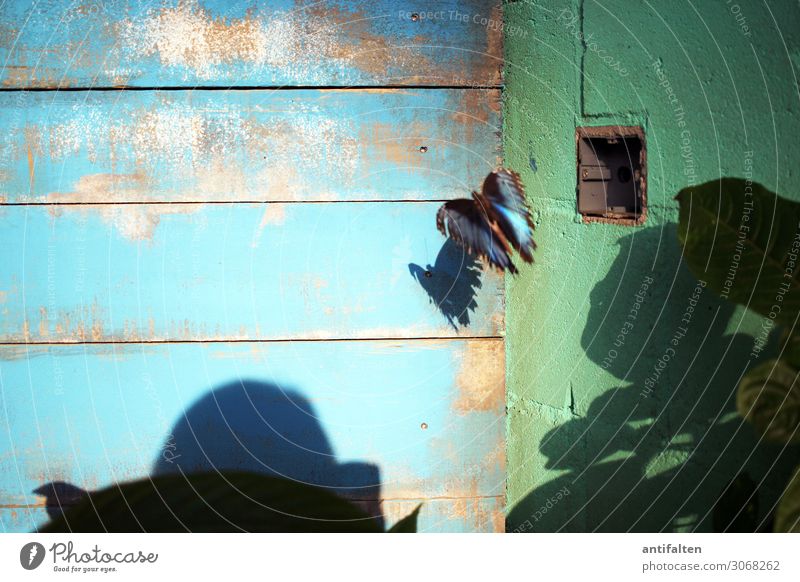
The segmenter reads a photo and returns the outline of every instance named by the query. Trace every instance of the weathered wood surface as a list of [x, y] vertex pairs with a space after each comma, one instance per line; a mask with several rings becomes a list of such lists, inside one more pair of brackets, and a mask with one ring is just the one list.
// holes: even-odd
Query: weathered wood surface
[[[318, 339], [481, 336], [497, 336], [503, 332], [503, 279], [494, 272], [479, 273], [468, 255], [458, 248], [446, 261], [436, 260], [446, 241], [435, 228], [436, 202], [410, 203], [248, 204], [164, 204], [45, 206], [7, 206], [0, 209], [0, 244], [5, 251], [0, 270], [0, 342], [54, 342]], [[447, 304], [456, 317], [449, 322], [425, 288], [433, 284], [437, 303]], [[430, 277], [413, 277], [409, 265], [435, 265]]]
[[[452, 533], [468, 532], [479, 533], [503, 532], [504, 528], [504, 509], [503, 496], [499, 497], [452, 499], [385, 500], [381, 502], [385, 524], [389, 527], [412, 512], [418, 504], [423, 503], [418, 522], [419, 532]], [[47, 508], [40, 506], [0, 507], [0, 532], [18, 532], [31, 531], [48, 521]]]
[[[500, 160], [501, 3], [478, 0], [435, 0], [414, 5], [386, 0], [356, 0], [301, 4], [293, 1], [112, 0], [86, 3], [44, 0], [35, 3], [5, 2], [0, 9], [0, 117], [0, 441], [0, 530], [27, 531], [45, 519], [43, 499], [32, 490], [59, 479], [88, 489], [157, 472], [192, 418], [217, 455], [240, 468], [265, 468], [258, 456], [221, 449], [234, 432], [209, 413], [215, 396], [228, 394], [233, 424], [247, 434], [248, 450], [262, 451], [262, 414], [279, 416], [297, 447], [276, 451], [274, 472], [288, 466], [302, 472], [288, 476], [334, 487], [369, 504], [378, 499], [389, 524], [423, 502], [422, 531], [498, 531], [503, 529], [504, 431], [503, 280], [494, 272], [485, 272], [435, 230], [436, 201], [466, 196]], [[255, 404], [229, 397], [239, 378], [257, 395]], [[287, 414], [283, 390], [294, 391], [306, 416]], [[181, 453], [187, 469], [197, 468], [197, 451]], [[89, 90], [125, 86], [137, 90]]]
[[[0, 506], [13, 510], [27, 529], [26, 507], [45, 503], [33, 491], [47, 483], [61, 481], [85, 489], [96, 489], [116, 482], [177, 469], [235, 468], [267, 472], [289, 471], [291, 477], [330, 486], [365, 489], [356, 498], [370, 499], [378, 482], [387, 517], [394, 518], [390, 504], [406, 501], [395, 513], [410, 511], [417, 500], [447, 498], [448, 508], [423, 511], [423, 528], [448, 529], [440, 522], [452, 519], [466, 530], [487, 529], [498, 522], [504, 491], [504, 348], [502, 340], [465, 340], [250, 343], [0, 346]], [[331, 460], [303, 473], [310, 457]]]
[[353, 91], [242, 91], [52, 92], [0, 93], [0, 202], [72, 203], [178, 201], [440, 200], [467, 196], [500, 161], [500, 96], [498, 90], [406, 90], [396, 91], [375, 90]]
[[471, 0], [429, 0], [414, 5], [393, 0], [357, 0], [301, 3], [290, 0], [203, 0], [90, 0], [82, 3], [69, 0], [42, 0], [35, 2], [5, 2], [0, 5], [0, 64], [0, 85], [7, 87], [186, 86], [387, 85], [498, 85], [502, 63], [502, 15], [499, 1]]

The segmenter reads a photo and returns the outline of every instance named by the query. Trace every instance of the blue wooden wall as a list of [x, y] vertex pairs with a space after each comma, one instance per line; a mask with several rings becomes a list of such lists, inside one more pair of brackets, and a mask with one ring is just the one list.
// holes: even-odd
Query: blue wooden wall
[[424, 501], [420, 527], [426, 531], [502, 531], [505, 487], [504, 281], [440, 237], [433, 220], [440, 201], [467, 195], [500, 160], [500, 8], [479, 0], [294, 2], [130, 0], [79, 3], [53, 0], [3, 3], [0, 7], [0, 309], [0, 527], [6, 531], [30, 531], [55, 511], [53, 491], [91, 490], [133, 478], [166, 472], [234, 468], [277, 474], [333, 488], [391, 523]]

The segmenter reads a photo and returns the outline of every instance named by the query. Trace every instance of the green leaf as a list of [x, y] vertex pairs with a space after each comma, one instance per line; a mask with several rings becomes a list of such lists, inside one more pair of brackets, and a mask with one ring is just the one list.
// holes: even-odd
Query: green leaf
[[766, 440], [783, 443], [791, 442], [795, 443], [800, 442], [800, 384], [797, 370], [781, 360], [772, 359], [765, 362], [749, 371], [742, 379], [738, 387], [736, 401], [739, 414], [751, 423]]
[[722, 296], [782, 323], [792, 323], [800, 312], [800, 281], [797, 274], [800, 269], [800, 204], [780, 197], [759, 184], [735, 178], [724, 178], [681, 190], [676, 197], [680, 204], [680, 215], [678, 233], [686, 262], [694, 275]]
[[351, 503], [324, 489], [287, 480], [250, 473], [229, 472], [162, 476], [125, 483], [89, 494], [83, 501], [43, 527], [40, 531], [52, 533], [81, 532], [238, 532], [380, 532], [377, 522]]
[[798, 466], [783, 495], [776, 512], [774, 531], [780, 533], [800, 533], [800, 466]]
[[417, 525], [418, 515], [423, 504], [419, 504], [412, 512], [412, 513], [398, 521], [397, 523], [388, 530], [388, 533], [417, 533]]

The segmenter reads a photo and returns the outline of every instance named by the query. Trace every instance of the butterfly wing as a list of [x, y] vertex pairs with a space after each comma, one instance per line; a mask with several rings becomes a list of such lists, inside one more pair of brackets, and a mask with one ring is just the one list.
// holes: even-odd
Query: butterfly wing
[[441, 206], [437, 214], [437, 227], [442, 234], [449, 237], [464, 248], [470, 253], [484, 258], [492, 265], [501, 270], [508, 270], [512, 273], [518, 272], [510, 259], [508, 243], [503, 234], [491, 225], [486, 216], [474, 200], [464, 199], [455, 199], [447, 202]]
[[527, 203], [524, 190], [518, 174], [504, 169], [499, 169], [489, 174], [484, 181], [481, 194], [477, 197], [479, 202], [484, 204], [488, 215], [495, 221], [512, 248], [518, 252], [527, 263], [533, 262], [532, 252], [537, 247], [533, 237], [534, 226]]

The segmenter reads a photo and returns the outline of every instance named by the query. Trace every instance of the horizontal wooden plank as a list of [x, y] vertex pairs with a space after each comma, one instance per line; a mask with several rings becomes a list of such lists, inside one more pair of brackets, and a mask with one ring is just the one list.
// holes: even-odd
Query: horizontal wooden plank
[[0, 61], [6, 65], [0, 72], [0, 84], [9, 87], [179, 86], [366, 85], [411, 84], [460, 85], [499, 83], [502, 63], [502, 14], [499, 0], [433, 0], [399, 3], [394, 0], [335, 0], [298, 5], [294, 0], [202, 0], [92, 0], [78, 4], [68, 0], [51, 0], [36, 3], [4, 2], [0, 7]]
[[357, 499], [414, 500], [453, 497], [453, 519], [466, 525], [491, 513], [472, 514], [473, 499], [504, 495], [504, 345], [500, 340], [416, 340], [408, 341], [250, 343], [0, 346], [0, 506], [44, 504], [34, 491], [48, 483], [61, 482], [87, 490], [138, 477], [184, 470], [239, 469], [281, 474], [294, 479], [335, 488]]
[[[384, 500], [381, 504], [386, 527], [390, 527], [413, 511], [416, 506], [421, 503], [422, 507], [418, 520], [418, 533], [491, 533], [504, 531], [504, 505], [502, 497], [491, 498], [437, 499], [403, 500]], [[20, 532], [33, 531], [49, 521], [47, 510], [43, 507], [26, 507], [0, 508], [0, 532]]]
[[498, 90], [406, 90], [320, 91], [185, 91], [0, 94], [0, 202], [75, 203], [88, 202], [354, 200], [437, 200], [467, 196], [500, 161], [500, 96]]
[[503, 332], [503, 279], [493, 271], [483, 272], [472, 257], [442, 237], [435, 227], [436, 203], [419, 203], [155, 205], [0, 206], [0, 243], [6, 251], [0, 270], [0, 342], [177, 341], [496, 336]]
[[48, 521], [48, 515], [45, 507], [0, 507], [0, 533], [14, 533], [31, 532]]

